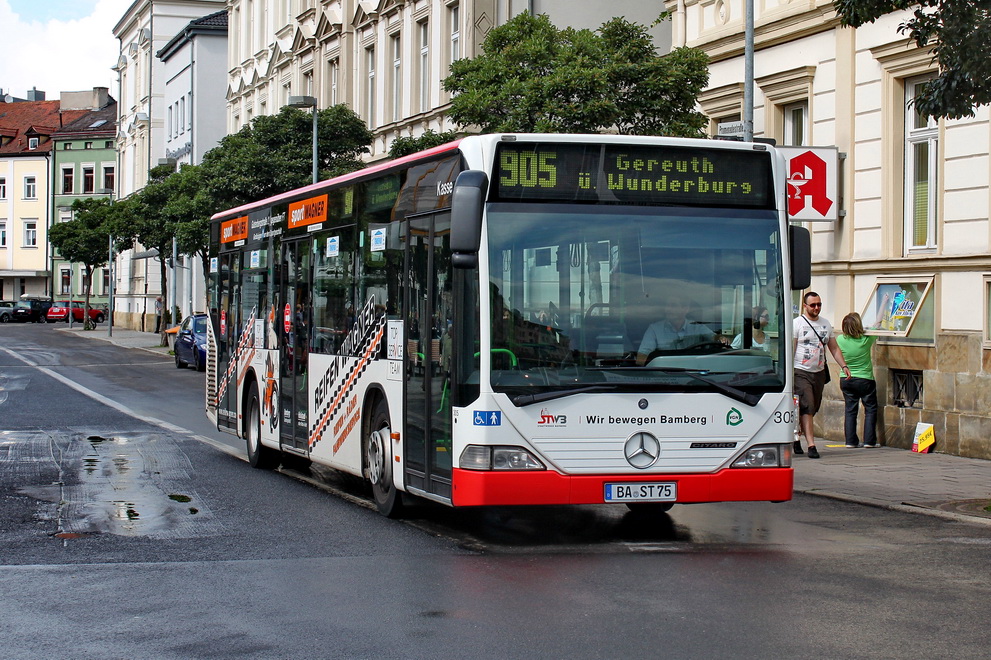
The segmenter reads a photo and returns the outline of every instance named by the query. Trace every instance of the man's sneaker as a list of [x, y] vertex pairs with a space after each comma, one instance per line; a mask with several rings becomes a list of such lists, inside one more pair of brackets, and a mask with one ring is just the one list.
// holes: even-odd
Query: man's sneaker
[[859, 445], [857, 444], [845, 444], [845, 448], [850, 449], [854, 449], [859, 448]]
[[794, 454], [799, 455], [805, 454], [802, 447], [801, 442], [802, 441], [796, 440], [793, 443], [793, 448]]
[[808, 448], [807, 454], [810, 459], [816, 459], [820, 458], [819, 452], [818, 452], [816, 447], [813, 445]]
[[864, 449], [865, 448], [876, 448], [879, 446], [876, 444], [866, 444], [866, 443], [862, 445]]

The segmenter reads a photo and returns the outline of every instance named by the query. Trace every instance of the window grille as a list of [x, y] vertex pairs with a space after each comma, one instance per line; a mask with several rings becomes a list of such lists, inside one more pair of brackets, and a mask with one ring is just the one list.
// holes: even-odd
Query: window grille
[[899, 407], [906, 407], [921, 408], [923, 400], [923, 376], [921, 371], [905, 370], [899, 370], [891, 369], [892, 381], [893, 404]]

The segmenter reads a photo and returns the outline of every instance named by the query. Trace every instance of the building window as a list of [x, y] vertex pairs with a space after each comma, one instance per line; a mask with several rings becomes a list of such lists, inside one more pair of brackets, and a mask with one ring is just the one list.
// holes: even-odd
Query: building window
[[175, 134], [174, 127], [174, 120], [173, 107], [170, 105], [167, 109], [167, 137], [170, 141]]
[[24, 238], [23, 247], [37, 247], [37, 221], [33, 220], [24, 221], [24, 233], [23, 240]]
[[931, 250], [937, 248], [936, 223], [937, 214], [938, 144], [938, 123], [935, 118], [923, 116], [916, 109], [914, 102], [926, 78], [905, 81], [905, 225], [906, 251]]
[[430, 102], [429, 51], [429, 24], [425, 21], [417, 24], [419, 39], [419, 52], [417, 78], [418, 78], [419, 102], [419, 112], [426, 112], [430, 109], [429, 100]]
[[454, 4], [448, 8], [448, 18], [450, 29], [450, 63], [456, 61], [461, 58], [460, 39], [460, 19], [459, 4]]
[[104, 144], [104, 148], [109, 149], [113, 148], [113, 141], [111, 140], [107, 140]]
[[71, 294], [71, 270], [66, 268], [61, 270], [61, 275], [60, 294], [67, 295]]
[[62, 194], [72, 194], [74, 191], [74, 172], [73, 168], [69, 167], [62, 170]]
[[72, 150], [72, 143], [68, 142], [67, 142], [63, 144], [63, 150]]
[[178, 128], [179, 135], [185, 133], [186, 121], [186, 102], [185, 97], [181, 97], [179, 101]]
[[0, 248], [7, 248], [7, 239], [6, 220], [0, 222]]
[[37, 196], [37, 191], [36, 176], [24, 176], [24, 199], [35, 199]]
[[95, 171], [93, 167], [83, 167], [83, 194], [92, 194], [95, 189]]
[[109, 268], [102, 268], [103, 278], [103, 286], [102, 295], [107, 296], [110, 290], [110, 272]]
[[399, 35], [395, 35], [391, 39], [392, 62], [391, 77], [391, 93], [392, 99], [391, 108], [392, 112], [391, 121], [398, 122], [402, 117], [401, 103], [402, 99], [401, 55], [401, 43]]
[[366, 64], [367, 78], [366, 101], [367, 123], [370, 129], [376, 126], [375, 119], [375, 48], [366, 48]]
[[89, 141], [84, 143], [84, 149], [91, 150], [89, 149], [93, 149], [93, 142]]
[[314, 72], [310, 71], [303, 74], [303, 83], [304, 95], [313, 96], [314, 84], [314, 78], [313, 73]]
[[28, 146], [29, 150], [35, 150], [38, 148], [40, 140], [36, 137], [32, 137], [28, 139]]
[[187, 123], [187, 129], [191, 131], [192, 127], [193, 117], [192, 92], [191, 91], [188, 95], [189, 104], [188, 102]]
[[338, 89], [340, 64], [338, 59], [335, 59], [330, 62], [329, 72], [330, 96], [330, 105], [335, 105], [339, 104]]
[[6, 199], [7, 195], [6, 185], [6, 181], [5, 177], [0, 177], [0, 199]]
[[921, 371], [891, 369], [893, 402], [897, 407], [906, 407], [921, 408], [923, 404], [923, 377]]
[[784, 116], [783, 146], [804, 146], [807, 144], [808, 130], [808, 104], [804, 102], [788, 105], [783, 108]]
[[114, 190], [115, 186], [115, 171], [113, 166], [103, 166], [103, 187], [112, 191]]

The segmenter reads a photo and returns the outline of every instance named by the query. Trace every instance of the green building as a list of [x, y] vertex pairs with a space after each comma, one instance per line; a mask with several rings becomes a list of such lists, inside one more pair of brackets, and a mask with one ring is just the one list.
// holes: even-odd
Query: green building
[[[117, 103], [108, 93], [108, 88], [95, 88], [91, 91], [63, 92], [60, 98], [62, 111], [77, 110], [89, 110], [84, 115], [64, 125], [53, 134], [54, 149], [53, 178], [53, 222], [63, 222], [72, 219], [72, 205], [75, 200], [99, 197], [113, 197], [116, 186], [117, 155], [115, 147]], [[84, 265], [65, 261], [52, 249], [52, 296], [54, 300], [84, 300], [86, 287]], [[110, 287], [110, 270], [105, 266], [94, 269], [90, 303], [92, 307], [102, 307], [107, 304]]]

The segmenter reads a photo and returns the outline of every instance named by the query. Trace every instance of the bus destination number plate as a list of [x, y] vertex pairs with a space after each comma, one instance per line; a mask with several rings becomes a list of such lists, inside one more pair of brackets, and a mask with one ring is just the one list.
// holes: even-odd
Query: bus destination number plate
[[604, 498], [605, 502], [624, 502], [633, 501], [646, 502], [677, 501], [677, 484], [673, 482], [659, 482], [657, 483], [605, 483], [605, 493]]

